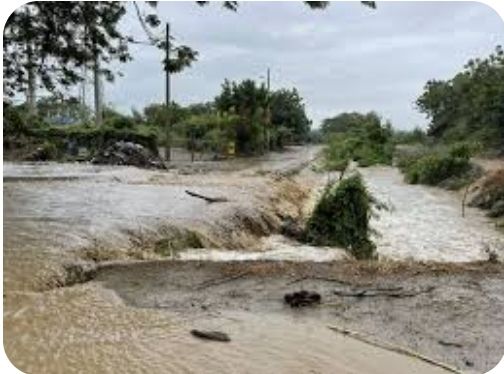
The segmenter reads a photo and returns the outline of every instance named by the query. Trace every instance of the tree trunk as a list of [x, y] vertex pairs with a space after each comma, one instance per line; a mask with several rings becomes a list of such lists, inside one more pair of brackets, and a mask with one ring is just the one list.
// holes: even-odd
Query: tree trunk
[[27, 52], [27, 58], [28, 62], [27, 65], [28, 81], [28, 85], [26, 95], [26, 102], [29, 115], [36, 115], [36, 81], [35, 66], [32, 46], [28, 43]]
[[103, 121], [102, 114], [103, 114], [102, 101], [101, 82], [100, 69], [98, 57], [95, 57], [93, 69], [94, 81], [94, 96], [95, 118], [95, 122], [97, 126], [101, 126]]

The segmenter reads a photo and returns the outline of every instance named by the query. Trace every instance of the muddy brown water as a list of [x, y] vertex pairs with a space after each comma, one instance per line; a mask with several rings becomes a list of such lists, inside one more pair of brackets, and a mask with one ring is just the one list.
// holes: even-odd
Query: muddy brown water
[[[106, 255], [113, 260], [129, 260], [131, 248], [153, 238], [160, 239], [172, 225], [191, 228], [208, 235], [215, 248], [211, 251], [195, 250], [180, 253], [180, 259], [202, 259], [216, 261], [246, 259], [295, 260], [333, 260], [343, 258], [345, 253], [338, 249], [317, 249], [300, 246], [274, 236], [260, 241], [252, 233], [278, 229], [278, 210], [294, 215], [300, 213], [295, 194], [286, 200], [283, 182], [277, 174], [296, 168], [314, 158], [317, 148], [299, 148], [283, 153], [270, 155], [261, 159], [187, 165], [165, 172], [141, 170], [127, 167], [108, 167], [79, 164], [42, 164], [4, 163], [4, 346], [9, 357], [17, 367], [27, 372], [61, 373], [76, 372], [230, 372], [335, 372], [404, 372], [437, 373], [440, 369], [398, 354], [385, 351], [335, 334], [316, 321], [240, 310], [227, 310], [216, 316], [185, 317], [166, 308], [142, 308], [125, 302], [117, 289], [104, 287], [102, 282], [94, 281], [67, 287], [58, 287], [69, 283], [67, 267], [79, 263], [91, 268], [95, 265], [83, 253], [83, 249], [92, 248], [98, 251], [118, 251]], [[379, 244], [379, 253], [392, 258], [436, 259], [443, 261], [468, 261], [485, 258], [484, 249], [487, 245], [498, 246], [500, 238], [479, 212], [474, 211], [463, 221], [455, 218], [459, 203], [453, 194], [403, 185], [394, 169], [374, 169], [364, 173], [371, 189], [381, 196], [392, 199], [395, 208], [382, 217], [375, 225], [382, 235]], [[196, 341], [187, 332], [196, 325], [206, 328], [225, 328], [233, 337], [232, 346]], [[186, 188], [211, 196], [226, 196], [231, 202], [220, 204], [208, 204], [185, 194]], [[314, 191], [321, 188], [325, 177], [306, 170], [297, 178]], [[444, 240], [432, 215], [449, 227], [450, 240]], [[244, 216], [249, 233], [243, 234], [239, 229]], [[397, 231], [403, 221], [408, 222], [408, 229]], [[222, 245], [239, 242], [236, 247], [224, 249]], [[224, 223], [235, 219], [239, 221], [235, 226]], [[417, 230], [429, 233], [427, 241]], [[411, 206], [412, 200], [417, 204], [415, 209], [402, 208]]]

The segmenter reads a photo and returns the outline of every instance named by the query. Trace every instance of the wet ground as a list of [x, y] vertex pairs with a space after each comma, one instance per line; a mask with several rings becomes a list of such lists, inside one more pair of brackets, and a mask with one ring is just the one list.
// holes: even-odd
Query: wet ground
[[[226, 263], [191, 262], [180, 263], [147, 263], [140, 265], [114, 266], [100, 270], [96, 280], [106, 288], [114, 290], [126, 304], [141, 308], [169, 310], [190, 321], [195, 328], [200, 326], [199, 318], [219, 320], [230, 312], [248, 313], [265, 318], [282, 316], [298, 321], [316, 321], [323, 326], [333, 326], [359, 332], [374, 342], [390, 342], [448, 364], [466, 372], [483, 373], [495, 366], [504, 352], [502, 336], [504, 332], [504, 270], [500, 264], [477, 263], [460, 265], [423, 265], [395, 263], [376, 265], [353, 262], [314, 263], [258, 262]], [[283, 302], [284, 294], [303, 289], [318, 292], [322, 297], [322, 303], [316, 307], [292, 308]], [[229, 324], [220, 321], [219, 328], [227, 332]]]
[[[502, 355], [502, 264], [465, 264], [460, 271], [442, 271], [413, 264], [400, 264], [390, 270], [385, 260], [379, 269], [345, 265], [346, 254], [339, 248], [311, 248], [278, 235], [284, 221], [303, 219], [328, 177], [310, 170], [318, 148], [297, 148], [256, 159], [187, 163], [164, 172], [122, 167], [100, 167], [82, 164], [4, 164], [4, 345], [10, 359], [25, 372], [146, 372], [329, 372], [369, 373], [438, 372], [441, 368], [358, 341], [329, 330], [328, 324], [341, 325], [380, 340], [396, 343], [473, 373], [490, 369]], [[449, 192], [404, 184], [394, 168], [374, 168], [363, 171], [370, 189], [392, 208], [373, 223], [380, 235], [376, 240], [381, 258], [466, 262], [487, 259], [489, 246], [501, 255], [502, 238], [480, 211], [468, 208], [465, 220], [459, 216], [460, 198]], [[363, 283], [396, 284], [406, 290], [434, 286], [434, 290], [411, 297], [343, 297], [334, 295], [335, 283], [313, 279], [313, 274], [324, 277], [341, 276], [353, 283], [336, 285], [351, 288]], [[316, 309], [293, 311], [282, 304], [282, 294], [300, 288], [313, 288], [321, 292], [324, 302]], [[231, 334], [233, 350], [226, 345], [198, 341], [187, 332], [194, 327], [222, 329]], [[211, 204], [186, 194], [187, 189], [204, 195], [227, 198], [227, 202]], [[159, 253], [158, 243], [169, 244]], [[312, 279], [301, 279], [310, 272]]]

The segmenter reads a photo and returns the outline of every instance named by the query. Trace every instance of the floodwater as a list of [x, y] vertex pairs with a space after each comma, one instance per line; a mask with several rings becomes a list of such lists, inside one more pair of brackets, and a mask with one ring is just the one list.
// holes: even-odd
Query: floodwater
[[[104, 167], [82, 164], [32, 164], [4, 163], [4, 346], [9, 357], [19, 368], [27, 372], [200, 372], [263, 372], [280, 373], [303, 372], [379, 373], [424, 372], [434, 373], [437, 369], [405, 357], [338, 336], [320, 325], [280, 317], [230, 313], [206, 320], [184, 320], [166, 310], [134, 308], [126, 305], [117, 295], [93, 282], [58, 288], [66, 282], [68, 265], [85, 263], [94, 266], [81, 255], [86, 247], [111, 252], [110, 260], [126, 259], [130, 249], [160, 238], [174, 225], [196, 230], [207, 235], [214, 249], [191, 249], [174, 255], [179, 259], [224, 260], [263, 259], [305, 261], [329, 261], [346, 256], [340, 249], [302, 246], [277, 236], [258, 240], [256, 236], [240, 233], [241, 224], [254, 234], [279, 229], [275, 209], [294, 215], [299, 214], [301, 193], [275, 175], [312, 160], [317, 149], [301, 148], [290, 152], [270, 155], [262, 159], [215, 163], [210, 168], [203, 163], [167, 171], [149, 171], [126, 167]], [[502, 245], [502, 239], [480, 212], [468, 208], [466, 218], [459, 217], [460, 199], [452, 193], [419, 186], [405, 186], [396, 170], [388, 168], [367, 169], [364, 174], [371, 190], [393, 208], [374, 223], [381, 236], [378, 240], [378, 252], [385, 257], [445, 261], [468, 261], [484, 258], [484, 247]], [[186, 332], [195, 325], [218, 328], [222, 323], [237, 339], [231, 345], [199, 342]], [[206, 195], [226, 197], [230, 202], [211, 204], [187, 195], [187, 189]], [[324, 176], [308, 173], [299, 177], [310, 190], [320, 189]], [[286, 203], [281, 196], [294, 200]]]
[[466, 207], [464, 218], [462, 214], [462, 195], [434, 187], [406, 184], [398, 170], [390, 167], [374, 167], [361, 170], [372, 194], [381, 202], [387, 205], [389, 209], [377, 212], [378, 216], [371, 223], [378, 234], [375, 238], [380, 256], [396, 259], [407, 260], [449, 262], [466, 262], [488, 259], [487, 250], [495, 251], [500, 257], [504, 252], [504, 236], [486, 216], [484, 212], [476, 208]]

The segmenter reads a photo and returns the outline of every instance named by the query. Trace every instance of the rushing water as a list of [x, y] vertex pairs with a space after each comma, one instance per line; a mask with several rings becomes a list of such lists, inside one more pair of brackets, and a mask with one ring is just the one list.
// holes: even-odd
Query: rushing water
[[[222, 169], [209, 170], [202, 164], [203, 173], [192, 174], [191, 167], [184, 176], [176, 171], [148, 171], [125, 167], [103, 167], [81, 164], [28, 164], [4, 163], [4, 318], [5, 350], [17, 366], [31, 372], [180, 372], [256, 372], [287, 373], [302, 371], [351, 373], [355, 372], [400, 373], [415, 366], [418, 373], [428, 370], [421, 363], [344, 338], [317, 324], [274, 315], [229, 314], [197, 321], [182, 319], [163, 310], [134, 308], [126, 305], [111, 291], [94, 282], [40, 292], [52, 277], [62, 276], [62, 265], [80, 261], [75, 254], [81, 248], [99, 244], [103, 248], [129, 246], [133, 232], [147, 237], [161, 235], [159, 228], [169, 223], [201, 228], [216, 225], [218, 220], [233, 214], [234, 209], [258, 210], [273, 182], [261, 174], [281, 172], [313, 158], [314, 150], [300, 150], [290, 153], [273, 155], [259, 160], [224, 163]], [[498, 250], [502, 244], [502, 237], [480, 211], [468, 208], [465, 219], [460, 216], [460, 197], [453, 193], [421, 186], [406, 186], [396, 170], [389, 168], [374, 168], [363, 171], [372, 192], [392, 208], [372, 223], [381, 236], [377, 239], [379, 253], [385, 257], [445, 261], [468, 261], [485, 258], [484, 249], [489, 246]], [[303, 246], [278, 236], [272, 236], [255, 245], [253, 251], [191, 250], [181, 253], [179, 259], [239, 260], [252, 259], [328, 261], [345, 257], [340, 249]], [[238, 337], [230, 350], [228, 345], [201, 342], [191, 338], [186, 332], [196, 323], [203, 328], [217, 328], [224, 323], [231, 334]], [[184, 194], [187, 188], [206, 195], [229, 197], [230, 203], [210, 204]], [[311, 174], [310, 186], [320, 186], [324, 177]]]
[[474, 208], [466, 207], [464, 218], [462, 214], [462, 197], [458, 194], [437, 188], [418, 185], [409, 185], [404, 182], [402, 176], [397, 169], [386, 167], [375, 167], [361, 170], [372, 194], [379, 200], [387, 205], [388, 209], [378, 212], [378, 217], [373, 220], [372, 224], [377, 233], [376, 240], [380, 255], [395, 259], [406, 259], [436, 261], [442, 262], [447, 261], [459, 262], [481, 260], [489, 258], [485, 250], [491, 250], [501, 255], [504, 250], [504, 237], [501, 232], [497, 230], [491, 220], [486, 217], [483, 211]]

